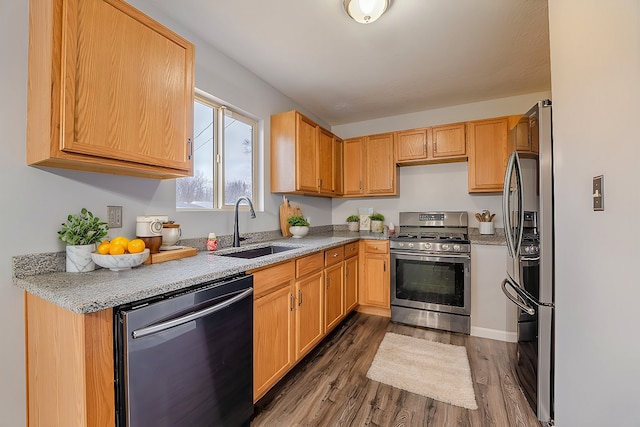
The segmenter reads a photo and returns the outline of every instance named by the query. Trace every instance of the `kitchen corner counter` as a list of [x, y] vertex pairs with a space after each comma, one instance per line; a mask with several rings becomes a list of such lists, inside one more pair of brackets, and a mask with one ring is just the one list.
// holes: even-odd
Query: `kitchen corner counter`
[[480, 245], [498, 245], [505, 246], [506, 244], [504, 229], [502, 228], [495, 228], [495, 234], [491, 235], [480, 234], [478, 228], [469, 228], [469, 239], [471, 244]]
[[220, 256], [226, 253], [236, 252], [239, 248], [226, 248], [213, 252], [200, 251], [196, 256], [156, 264], [142, 265], [125, 271], [115, 271], [100, 269], [86, 273], [70, 273], [59, 271], [37, 274], [21, 271], [23, 267], [39, 257], [53, 258], [59, 266], [60, 254], [38, 254], [13, 257], [13, 279], [14, 285], [30, 293], [78, 314], [86, 314], [201, 284], [241, 273], [362, 239], [385, 239], [389, 237], [379, 233], [337, 231], [327, 233], [311, 234], [301, 239], [280, 239], [255, 244], [243, 245], [243, 249], [264, 247], [272, 244], [295, 247], [292, 250], [252, 259], [248, 259]]

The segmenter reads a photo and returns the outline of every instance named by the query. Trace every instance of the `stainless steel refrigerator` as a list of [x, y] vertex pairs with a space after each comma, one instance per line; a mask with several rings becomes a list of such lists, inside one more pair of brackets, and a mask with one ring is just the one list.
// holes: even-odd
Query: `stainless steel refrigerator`
[[[532, 148], [529, 156], [533, 159], [523, 159], [514, 148], [509, 158], [504, 181], [503, 204], [503, 214], [508, 253], [507, 260], [507, 274], [502, 284], [502, 290], [509, 299], [519, 307], [518, 326], [518, 348], [516, 370], [521, 387], [539, 420], [549, 425], [553, 425], [554, 293], [554, 224], [553, 167], [551, 104], [550, 100], [542, 100], [524, 114], [511, 134], [515, 138], [528, 138], [528, 146]], [[525, 218], [525, 210], [529, 216], [531, 211], [537, 212], [535, 228], [528, 238], [537, 246], [534, 254], [530, 244], [523, 245], [523, 234], [532, 221]], [[524, 163], [533, 164], [534, 173], [528, 173]], [[533, 154], [538, 146], [537, 156]]]

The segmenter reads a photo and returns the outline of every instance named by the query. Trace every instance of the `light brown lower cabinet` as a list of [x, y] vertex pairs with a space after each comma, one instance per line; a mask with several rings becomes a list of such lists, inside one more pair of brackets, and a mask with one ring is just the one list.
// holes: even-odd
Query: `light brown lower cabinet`
[[[254, 275], [254, 403], [270, 389], [301, 359], [310, 351], [357, 306], [357, 282], [359, 275], [357, 265], [358, 242], [342, 245], [270, 267], [248, 272]], [[349, 256], [345, 262], [345, 252]]]
[[324, 251], [325, 257], [325, 268], [324, 272], [325, 290], [325, 333], [331, 331], [345, 316], [344, 293], [344, 268], [343, 264], [344, 254], [344, 246], [339, 247]]
[[363, 240], [359, 242], [362, 261], [360, 265], [361, 270], [359, 286], [359, 302], [358, 311], [366, 313], [379, 315], [390, 317], [390, 265], [389, 242], [384, 240]]
[[32, 427], [67, 426], [71, 427], [100, 426], [115, 426], [113, 331], [112, 309], [107, 309], [84, 315], [74, 313], [29, 293], [25, 292], [27, 391], [27, 426]]
[[358, 306], [358, 285], [359, 271], [358, 260], [359, 262], [358, 251], [359, 246], [358, 242], [356, 242], [345, 245], [344, 277], [345, 311], [345, 315], [349, 313]]

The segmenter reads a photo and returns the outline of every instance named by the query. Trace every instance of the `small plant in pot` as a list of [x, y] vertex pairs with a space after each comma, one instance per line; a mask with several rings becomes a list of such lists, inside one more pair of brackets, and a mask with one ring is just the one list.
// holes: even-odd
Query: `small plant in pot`
[[351, 216], [347, 217], [346, 221], [348, 225], [348, 229], [349, 231], [358, 232], [359, 230], [359, 225], [360, 219], [358, 215], [349, 215]]
[[382, 233], [383, 231], [383, 225], [384, 217], [382, 214], [378, 213], [373, 213], [375, 214], [370, 215], [371, 225], [371, 231], [377, 233]]
[[309, 223], [304, 217], [300, 216], [293, 216], [286, 219], [290, 226], [289, 230], [293, 236], [293, 238], [301, 238], [308, 234], [309, 230]]
[[58, 238], [62, 241], [66, 243], [66, 272], [86, 272], [95, 270], [95, 265], [91, 257], [91, 252], [95, 251], [95, 245], [99, 242], [107, 235], [109, 228], [106, 222], [102, 221], [85, 208], [82, 208], [80, 214], [68, 215], [67, 220], [58, 232]]

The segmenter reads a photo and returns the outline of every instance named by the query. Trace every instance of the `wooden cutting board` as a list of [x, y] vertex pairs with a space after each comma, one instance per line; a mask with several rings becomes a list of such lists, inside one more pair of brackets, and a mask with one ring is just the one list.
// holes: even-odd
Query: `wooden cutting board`
[[150, 254], [144, 264], [150, 264], [163, 262], [194, 256], [197, 254], [197, 249], [189, 247], [184, 247], [186, 248], [172, 250], [162, 251], [158, 253]]
[[280, 222], [282, 235], [285, 237], [291, 237], [292, 235], [289, 231], [289, 225], [287, 219], [293, 216], [303, 216], [300, 207], [297, 205], [291, 205], [286, 197], [287, 196], [283, 196], [283, 202], [280, 206]]

